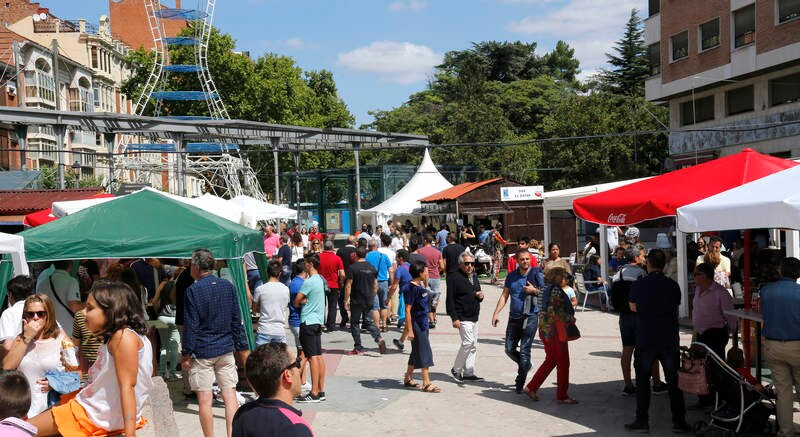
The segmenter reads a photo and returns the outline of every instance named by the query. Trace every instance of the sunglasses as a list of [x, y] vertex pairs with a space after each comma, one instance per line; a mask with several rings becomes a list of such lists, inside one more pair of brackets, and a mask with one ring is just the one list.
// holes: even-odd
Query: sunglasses
[[291, 370], [292, 368], [296, 368], [300, 369], [302, 361], [300, 357], [296, 357], [295, 361], [290, 364], [287, 366], [286, 366], [284, 370]]
[[25, 317], [28, 318], [33, 318], [34, 316], [38, 316], [39, 318], [43, 318], [47, 316], [47, 312], [45, 311], [29, 311], [25, 312]]
[[474, 266], [475, 263], [473, 262], [464, 262], [463, 264], [466, 266]]

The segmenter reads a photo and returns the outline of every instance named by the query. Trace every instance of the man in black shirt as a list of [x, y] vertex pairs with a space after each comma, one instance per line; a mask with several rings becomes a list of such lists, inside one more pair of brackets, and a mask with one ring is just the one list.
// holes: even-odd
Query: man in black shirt
[[452, 326], [459, 330], [461, 342], [451, 373], [456, 382], [483, 380], [474, 374], [477, 348], [477, 330], [480, 308], [480, 304], [484, 298], [477, 276], [474, 271], [474, 258], [471, 254], [464, 252], [459, 257], [459, 270], [452, 274], [448, 275], [446, 280], [447, 288], [446, 306], [447, 314], [452, 318]]
[[[281, 262], [282, 268], [282, 272], [280, 278], [280, 282], [284, 283], [288, 287], [291, 281], [292, 265], [292, 252], [291, 248], [288, 244], [289, 238], [287, 234], [280, 235], [280, 246], [277, 251], [275, 257]], [[254, 288], [250, 291], [254, 293]]]
[[445, 262], [445, 270], [448, 275], [457, 272], [459, 268], [458, 257], [466, 250], [463, 246], [457, 243], [457, 237], [452, 233], [447, 235], [446, 242], [447, 240], [447, 246], [442, 251], [442, 255]]
[[[344, 271], [347, 272], [350, 266], [355, 261], [356, 241], [356, 237], [351, 234], [348, 238], [348, 243], [336, 252], [342, 261]], [[338, 298], [338, 305], [341, 317], [340, 328], [344, 328], [349, 320], [349, 316], [344, 304], [345, 300], [344, 293], [339, 293]]]
[[232, 427], [232, 437], [313, 437], [310, 425], [302, 418], [302, 412], [292, 407], [292, 399], [301, 393], [300, 369], [302, 361], [298, 358], [292, 357], [284, 343], [267, 343], [258, 347], [251, 353], [246, 362], [246, 372], [248, 381], [259, 398], [240, 407], [233, 418]]
[[691, 430], [685, 419], [685, 406], [683, 393], [677, 386], [677, 373], [679, 362], [679, 337], [678, 310], [681, 299], [681, 290], [677, 283], [663, 274], [665, 255], [660, 249], [652, 249], [647, 256], [648, 275], [632, 284], [630, 292], [630, 308], [636, 315], [636, 343], [634, 353], [634, 363], [637, 381], [636, 390], [637, 409], [635, 421], [625, 425], [627, 430], [649, 432], [649, 409], [651, 392], [649, 382], [650, 372], [655, 361], [659, 361], [664, 370], [670, 401], [673, 425], [673, 432], [686, 432]]
[[378, 285], [377, 277], [378, 273], [374, 266], [364, 260], [368, 249], [360, 245], [356, 250], [357, 261], [351, 264], [347, 270], [344, 298], [345, 308], [350, 311], [351, 319], [350, 329], [354, 342], [354, 349], [348, 354], [353, 355], [363, 355], [365, 350], [361, 343], [361, 331], [359, 322], [361, 319], [378, 345], [381, 354], [385, 353], [386, 345], [373, 321], [373, 311], [377, 311], [378, 307], [377, 297]]

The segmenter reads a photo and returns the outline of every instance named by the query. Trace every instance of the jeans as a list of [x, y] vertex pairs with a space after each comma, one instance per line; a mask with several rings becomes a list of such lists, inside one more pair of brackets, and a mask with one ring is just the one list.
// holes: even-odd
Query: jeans
[[258, 346], [263, 344], [272, 343], [286, 343], [286, 336], [277, 336], [260, 333], [256, 333], [255, 344]]
[[793, 436], [793, 404], [794, 394], [800, 392], [800, 341], [780, 341], [766, 339], [765, 344], [765, 360], [771, 370], [777, 396], [776, 410], [778, 422], [780, 427], [779, 436]]
[[338, 295], [338, 304], [339, 310], [341, 317], [341, 323], [343, 327], [349, 320], [349, 316], [347, 311], [345, 307], [344, 297], [344, 293], [340, 292]]
[[454, 362], [453, 369], [464, 376], [470, 376], [474, 375], [477, 347], [477, 338], [478, 326], [477, 322], [461, 321], [461, 326], [459, 331], [461, 342]]
[[339, 299], [340, 290], [337, 288], [331, 288], [327, 295], [327, 316], [326, 320], [325, 325], [328, 330], [333, 330], [336, 324], [337, 306]]
[[527, 385], [528, 390], [535, 392], [539, 389], [551, 372], [555, 368], [557, 372], [557, 390], [556, 394], [557, 400], [564, 400], [568, 398], [569, 374], [569, 365], [570, 367], [568, 342], [563, 342], [554, 337], [547, 339], [542, 336], [540, 336], [544, 345], [545, 351], [545, 359], [537, 370], [532, 379]]
[[[520, 389], [526, 378], [528, 373], [532, 366], [531, 361], [531, 348], [534, 337], [537, 330], [538, 318], [534, 316], [530, 318], [528, 324], [523, 328], [526, 318], [521, 318], [517, 319], [509, 318], [505, 338], [505, 352], [508, 357], [518, 364], [516, 383], [516, 388]], [[519, 344], [519, 349], [516, 348]]]
[[351, 315], [350, 324], [350, 329], [354, 344], [354, 349], [358, 350], [362, 350], [363, 348], [361, 341], [361, 330], [359, 321], [363, 318], [371, 335], [376, 342], [380, 342], [381, 336], [377, 328], [373, 323], [371, 317], [371, 313], [373, 309], [351, 304], [350, 311]]
[[378, 303], [379, 309], [383, 310], [388, 309], [388, 305], [386, 303], [388, 296], [388, 288], [389, 286], [388, 281], [378, 281], [378, 289], [377, 293]]
[[650, 381], [652, 366], [657, 359], [660, 363], [663, 369], [668, 390], [673, 424], [685, 424], [685, 406], [683, 392], [678, 388], [677, 373], [679, 362], [679, 348], [677, 344], [675, 346], [659, 349], [649, 349], [637, 346], [634, 351], [634, 365], [636, 372], [636, 399], [637, 403], [636, 418], [639, 422], [648, 423], [651, 392]]
[[247, 271], [247, 277], [248, 285], [250, 289], [251, 293], [255, 293], [255, 288], [263, 284], [260, 275], [259, 269], [251, 269]]
[[158, 320], [167, 325], [167, 329], [158, 329], [161, 338], [162, 350], [161, 348], [159, 361], [160, 373], [163, 377], [168, 378], [174, 375], [177, 366], [180, 362], [179, 357], [179, 350], [181, 342], [181, 337], [175, 322], [175, 317], [159, 316]]

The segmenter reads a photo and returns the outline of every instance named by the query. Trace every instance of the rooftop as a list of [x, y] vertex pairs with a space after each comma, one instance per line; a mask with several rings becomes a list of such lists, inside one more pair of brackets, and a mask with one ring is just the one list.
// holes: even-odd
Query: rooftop
[[103, 188], [97, 187], [90, 188], [69, 189], [61, 190], [0, 190], [0, 215], [23, 215], [49, 208], [51, 207], [53, 202], [60, 201], [66, 201], [87, 199], [101, 192]]
[[439, 192], [420, 199], [420, 202], [433, 202], [450, 201], [455, 200], [459, 197], [476, 189], [489, 184], [502, 180], [504, 178], [493, 178], [488, 180], [473, 182], [468, 182], [460, 184]]

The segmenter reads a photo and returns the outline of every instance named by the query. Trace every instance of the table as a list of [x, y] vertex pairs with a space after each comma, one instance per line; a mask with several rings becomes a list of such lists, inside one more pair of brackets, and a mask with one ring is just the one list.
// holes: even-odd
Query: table
[[[727, 310], [723, 312], [727, 315], [731, 315], [744, 320], [749, 320], [755, 322], [757, 334], [756, 337], [756, 357], [757, 365], [755, 378], [761, 382], [762, 370], [761, 346], [762, 342], [761, 337], [761, 331], [763, 322], [763, 318], [760, 312], [755, 311], [751, 309], [736, 309], [732, 310]], [[738, 328], [733, 338], [734, 345], [738, 345]]]

